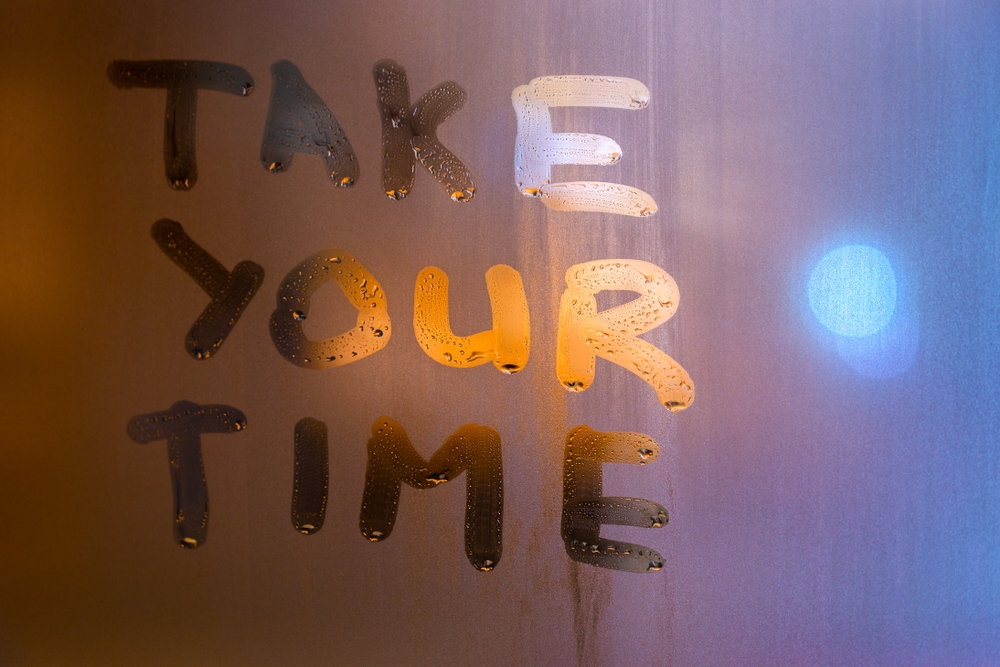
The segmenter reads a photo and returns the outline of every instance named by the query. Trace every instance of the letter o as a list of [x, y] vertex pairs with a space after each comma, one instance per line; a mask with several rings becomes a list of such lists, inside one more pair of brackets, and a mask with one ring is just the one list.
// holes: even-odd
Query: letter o
[[[391, 330], [385, 295], [376, 279], [353, 256], [339, 249], [327, 249], [319, 252], [300, 263], [287, 274], [277, 291], [277, 306], [270, 319], [270, 330], [273, 343], [284, 358], [300, 367], [319, 370], [345, 365], [374, 353], [383, 348], [389, 341]], [[355, 308], [359, 310], [356, 327], [340, 335], [321, 341], [311, 341], [304, 335], [302, 322], [308, 317], [311, 296], [327, 280], [335, 281]]]

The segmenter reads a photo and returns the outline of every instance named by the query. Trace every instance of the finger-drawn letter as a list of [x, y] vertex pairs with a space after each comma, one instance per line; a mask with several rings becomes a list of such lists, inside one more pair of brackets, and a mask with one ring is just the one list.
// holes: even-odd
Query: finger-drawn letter
[[387, 539], [393, 530], [403, 482], [416, 489], [429, 489], [450, 481], [466, 471], [466, 517], [465, 544], [468, 560], [479, 571], [490, 571], [499, 563], [502, 550], [503, 476], [500, 435], [491, 428], [474, 424], [462, 425], [426, 462], [414, 449], [401, 425], [386, 417], [381, 417], [372, 426], [372, 437], [367, 444], [368, 460], [360, 519], [361, 534], [373, 542]]
[[173, 189], [189, 190], [197, 181], [197, 168], [195, 150], [195, 133], [198, 90], [211, 90], [248, 97], [253, 88], [253, 79], [245, 69], [231, 64], [202, 61], [163, 60], [159, 61], [113, 61], [107, 71], [110, 81], [119, 88], [128, 89], [134, 87], [167, 89], [164, 141], [164, 155], [168, 182]]
[[[567, 391], [582, 392], [593, 382], [596, 356], [600, 356], [638, 375], [656, 391], [659, 402], [673, 413], [687, 408], [695, 398], [692, 380], [681, 366], [658, 348], [636, 337], [667, 321], [676, 311], [679, 301], [678, 287], [671, 276], [655, 265], [637, 260], [609, 259], [573, 265], [566, 273], [567, 288], [561, 299], [557, 345], [557, 377]], [[638, 299], [598, 313], [594, 294], [607, 289], [635, 291], [641, 295]]]
[[493, 315], [493, 328], [467, 337], [454, 336], [450, 327], [448, 301], [448, 278], [444, 271], [436, 267], [426, 267], [418, 276], [415, 287], [414, 330], [419, 344], [431, 358], [443, 364], [458, 367], [471, 367], [492, 361], [497, 369], [510, 375], [525, 368], [530, 348], [530, 329], [527, 302], [520, 274], [508, 265], [496, 265], [487, 270], [486, 277]]
[[202, 545], [207, 538], [208, 520], [208, 492], [201, 450], [201, 433], [229, 433], [246, 429], [246, 418], [240, 410], [226, 405], [200, 405], [187, 401], [179, 401], [166, 411], [138, 415], [129, 421], [126, 432], [133, 441], [143, 444], [166, 439], [168, 443], [169, 465], [174, 501], [174, 539], [184, 548], [195, 548]]
[[161, 219], [152, 225], [151, 234], [155, 242], [168, 257], [191, 277], [209, 295], [211, 300], [191, 328], [185, 340], [185, 347], [189, 355], [198, 360], [208, 359], [217, 352], [236, 324], [261, 285], [264, 275], [264, 268], [250, 261], [239, 262], [231, 273], [211, 255], [190, 238], [179, 223], [168, 219]]
[[574, 560], [599, 567], [638, 573], [661, 570], [664, 561], [658, 552], [644, 546], [600, 538], [600, 526], [606, 524], [652, 528], [662, 527], [668, 520], [666, 509], [657, 503], [643, 499], [612, 497], [603, 497], [602, 464], [607, 463], [626, 463], [643, 465], [655, 460], [659, 454], [658, 444], [647, 435], [636, 433], [606, 433], [596, 431], [586, 426], [578, 426], [568, 433], [565, 449], [562, 535], [568, 555]]
[[[345, 365], [376, 352], [388, 344], [391, 331], [385, 295], [376, 279], [353, 256], [339, 249], [330, 249], [322, 251], [303, 261], [287, 274], [277, 292], [277, 306], [270, 319], [270, 330], [273, 343], [282, 356], [295, 365], [318, 370]], [[311, 295], [327, 280], [335, 281], [358, 311], [357, 325], [345, 333], [323, 341], [312, 341], [306, 338], [301, 325], [309, 313]]]
[[377, 91], [377, 102], [382, 122], [383, 161], [382, 166], [383, 188], [388, 197], [399, 200], [403, 198], [412, 190], [414, 181], [415, 156], [440, 183], [452, 200], [459, 202], [470, 202], [475, 194], [475, 185], [472, 177], [463, 162], [443, 145], [437, 138], [437, 129], [441, 124], [464, 106], [468, 96], [465, 90], [456, 83], [451, 81], [440, 84], [423, 95], [412, 107], [405, 69], [393, 61], [386, 59], [376, 63], [373, 70]]
[[621, 158], [622, 150], [614, 140], [605, 136], [577, 133], [553, 133], [549, 108], [557, 106], [589, 106], [625, 109], [643, 109], [649, 102], [649, 90], [641, 83], [633, 79], [618, 77], [576, 76], [550, 76], [537, 78], [513, 91], [512, 102], [517, 116], [518, 126], [515, 150], [515, 183], [524, 196], [540, 197], [547, 207], [558, 210], [603, 212], [634, 216], [647, 216], [657, 212], [656, 202], [646, 193], [630, 186], [601, 182], [551, 183], [551, 166], [565, 164], [590, 165], [606, 165], [615, 163]]
[[318, 532], [322, 527], [324, 521], [328, 496], [329, 470], [328, 455], [327, 426], [322, 422], [311, 418], [304, 418], [296, 424], [294, 434], [294, 482], [291, 513], [293, 527], [298, 531], [307, 535]]
[[328, 107], [306, 81], [297, 67], [286, 59], [271, 65], [272, 88], [261, 151], [261, 162], [273, 174], [290, 168], [294, 153], [317, 154], [323, 157], [327, 173], [336, 186], [349, 187], [358, 179], [359, 166], [350, 143], [343, 129]]

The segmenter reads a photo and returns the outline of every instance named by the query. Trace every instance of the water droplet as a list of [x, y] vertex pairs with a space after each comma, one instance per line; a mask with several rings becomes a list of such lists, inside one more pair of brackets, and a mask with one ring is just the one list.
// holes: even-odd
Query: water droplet
[[184, 537], [180, 545], [185, 548], [192, 549], [197, 547], [198, 543], [196, 539], [188, 537]]
[[647, 448], [642, 448], [638, 450], [641, 460], [645, 462], [647, 458], [652, 457], [653, 451]]
[[369, 535], [369, 541], [375, 542], [380, 541], [384, 534], [380, 531], [371, 531]]
[[647, 106], [649, 102], [649, 96], [640, 94], [638, 95], [633, 95], [630, 104], [630, 108], [635, 109], [639, 109], [643, 108]]
[[316, 527], [312, 524], [302, 524], [300, 528], [300, 532], [307, 535], [312, 534], [316, 531]]
[[663, 562], [651, 561], [648, 566], [647, 571], [660, 571], [663, 566]]
[[447, 470], [436, 473], [429, 474], [425, 477], [426, 481], [430, 482], [436, 485], [447, 482]]
[[495, 566], [494, 561], [488, 559], [484, 559], [478, 562], [476, 567], [481, 571], [487, 572], [492, 570]]
[[294, 320], [301, 321], [306, 319], [306, 315], [302, 310], [297, 310], [292, 312], [292, 316]]
[[501, 366], [501, 371], [507, 374], [513, 374], [518, 372], [521, 370], [521, 366], [514, 364], [505, 364]]
[[208, 358], [208, 353], [204, 349], [200, 348], [192, 348], [192, 354], [199, 360]]
[[252, 92], [253, 88], [253, 84], [248, 82], [243, 84], [242, 91], [242, 96], [248, 96]]
[[171, 181], [171, 187], [176, 190], [187, 190], [191, 188], [190, 179], [175, 179]]
[[526, 196], [533, 197], [539, 197], [541, 194], [541, 190], [537, 188], [532, 187], [522, 188], [522, 194]]
[[374, 330], [373, 335], [376, 337], [381, 337], [383, 336], [383, 332], [381, 329], [378, 329]]
[[452, 353], [444, 353], [444, 358], [449, 362], [453, 361], [453, 356], [450, 354]]
[[277, 173], [278, 172], [283, 171], [284, 165], [280, 162], [272, 162], [268, 167], [269, 171], [273, 173]]
[[406, 197], [407, 192], [404, 190], [388, 190], [384, 193], [390, 198], [396, 200], [400, 200]]

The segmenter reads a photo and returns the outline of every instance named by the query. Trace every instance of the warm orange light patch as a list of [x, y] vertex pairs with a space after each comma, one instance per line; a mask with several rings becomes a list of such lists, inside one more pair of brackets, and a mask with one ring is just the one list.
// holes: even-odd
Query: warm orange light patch
[[[680, 291], [671, 276], [655, 265], [638, 260], [610, 259], [574, 265], [566, 273], [567, 286], [561, 301], [557, 349], [557, 378], [568, 391], [580, 392], [586, 390], [593, 381], [596, 355], [606, 359], [639, 376], [656, 391], [659, 402], [673, 413], [687, 408], [694, 399], [693, 383], [685, 370], [670, 357], [649, 343], [635, 337], [667, 321], [677, 311]], [[594, 294], [608, 289], [633, 291], [641, 294], [640, 298], [598, 313]]]
[[431, 358], [443, 364], [460, 368], [476, 366], [492, 360], [498, 370], [510, 374], [524, 369], [528, 359], [530, 346], [530, 333], [528, 306], [520, 274], [508, 265], [496, 265], [487, 270], [486, 277], [493, 315], [493, 328], [467, 337], [455, 336], [450, 327], [448, 301], [448, 278], [444, 271], [435, 267], [427, 267], [420, 272], [415, 285], [414, 330], [419, 344]]

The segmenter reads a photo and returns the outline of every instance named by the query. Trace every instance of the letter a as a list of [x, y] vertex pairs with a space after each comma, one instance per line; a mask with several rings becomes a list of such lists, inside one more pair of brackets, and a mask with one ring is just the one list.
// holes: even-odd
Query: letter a
[[263, 166], [274, 174], [290, 168], [294, 153], [317, 154], [323, 157], [327, 173], [335, 186], [346, 187], [353, 185], [359, 174], [359, 167], [351, 145], [343, 129], [328, 107], [306, 81], [296, 66], [287, 60], [275, 62], [271, 67], [272, 87], [267, 119], [261, 149], [261, 159]]

